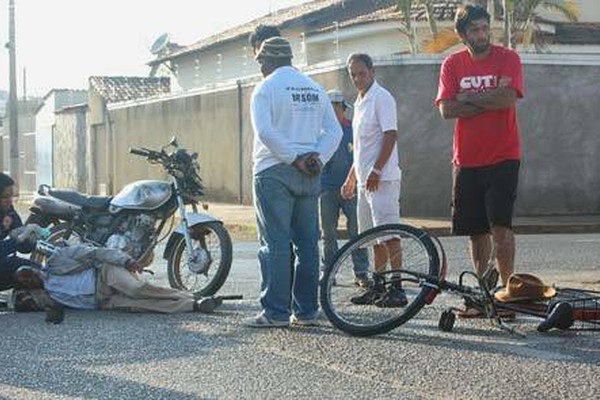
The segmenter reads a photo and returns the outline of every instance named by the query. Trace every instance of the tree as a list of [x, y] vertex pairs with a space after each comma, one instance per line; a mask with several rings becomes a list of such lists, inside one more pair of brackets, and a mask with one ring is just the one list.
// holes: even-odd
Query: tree
[[540, 13], [542, 10], [551, 12], [571, 22], [576, 22], [580, 15], [580, 9], [575, 0], [503, 0], [509, 3], [514, 3], [508, 5], [509, 19], [511, 23], [509, 34], [505, 30], [505, 36], [511, 38], [509, 42], [511, 48], [515, 48], [517, 43], [528, 45], [534, 44], [539, 52], [542, 43], [539, 39], [540, 26], [538, 22]]
[[408, 40], [409, 48], [411, 54], [415, 54], [418, 52], [418, 48], [416, 35], [412, 23], [412, 17], [411, 13], [413, 4], [413, 0], [397, 0], [397, 5], [398, 9], [401, 13], [401, 27], [399, 28], [400, 32], [406, 36]]
[[433, 13], [433, 5], [436, 0], [397, 0], [397, 7], [401, 14], [401, 28], [400, 26], [399, 31], [407, 37], [411, 54], [415, 54], [419, 52], [418, 39], [413, 23], [412, 16], [412, 10], [421, 6], [424, 8], [426, 17], [429, 25], [429, 29], [433, 38], [437, 36], [438, 31], [436, 22]]
[[[503, 42], [505, 46], [515, 48], [518, 43], [526, 45], [535, 44], [536, 50], [541, 50], [539, 16], [542, 11], [549, 11], [569, 21], [573, 22], [578, 20], [580, 13], [579, 7], [575, 0], [480, 0], [476, 2], [487, 7], [490, 16], [501, 15], [503, 20]], [[442, 52], [459, 43], [459, 39], [452, 28], [441, 30], [433, 41], [429, 42], [425, 47], [425, 53], [437, 53]]]

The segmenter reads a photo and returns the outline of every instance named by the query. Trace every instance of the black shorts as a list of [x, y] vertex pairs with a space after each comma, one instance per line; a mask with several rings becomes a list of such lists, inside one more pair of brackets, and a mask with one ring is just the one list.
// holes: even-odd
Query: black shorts
[[509, 160], [490, 166], [466, 168], [454, 167], [453, 173], [452, 208], [452, 235], [472, 235], [489, 233], [491, 225], [512, 228], [512, 220], [518, 182], [518, 177], [520, 162], [516, 160]]

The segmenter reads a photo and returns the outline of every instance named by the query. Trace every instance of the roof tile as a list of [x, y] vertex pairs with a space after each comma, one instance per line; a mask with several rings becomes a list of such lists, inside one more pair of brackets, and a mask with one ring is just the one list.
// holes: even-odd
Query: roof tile
[[170, 92], [170, 78], [166, 77], [131, 77], [119, 76], [115, 77], [93, 76], [89, 78], [90, 85], [104, 98], [107, 103], [112, 103], [132, 100], [141, 98], [150, 97]]

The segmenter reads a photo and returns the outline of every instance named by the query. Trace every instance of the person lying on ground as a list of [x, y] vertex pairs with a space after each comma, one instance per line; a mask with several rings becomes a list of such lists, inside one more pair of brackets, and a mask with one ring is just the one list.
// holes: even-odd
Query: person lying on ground
[[[141, 277], [142, 266], [125, 253], [116, 249], [94, 247], [86, 244], [78, 244], [66, 247], [55, 247], [45, 266], [39, 271], [29, 267], [22, 267], [17, 272], [17, 278], [23, 287], [35, 294], [35, 289], [44, 289], [46, 296], [38, 294], [36, 298], [38, 309], [55, 309], [65, 307], [77, 309], [86, 309], [121, 310], [133, 312], [158, 312], [165, 313], [196, 312], [211, 313], [219, 303], [214, 297], [203, 297], [197, 294], [175, 289], [162, 287], [151, 284]], [[17, 298], [14, 309], [19, 310], [20, 305]]]

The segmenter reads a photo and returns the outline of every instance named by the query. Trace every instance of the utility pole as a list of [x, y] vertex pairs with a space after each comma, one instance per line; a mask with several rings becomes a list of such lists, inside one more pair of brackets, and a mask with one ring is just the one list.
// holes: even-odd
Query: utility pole
[[19, 167], [18, 124], [18, 107], [17, 88], [16, 65], [16, 51], [15, 28], [15, 7], [14, 0], [9, 0], [9, 41], [8, 45], [9, 51], [9, 97], [8, 101], [9, 117], [9, 166], [11, 177], [18, 183], [20, 178]]
[[513, 0], [503, 0], [504, 18], [504, 34], [503, 45], [508, 48], [512, 48], [512, 20]]

